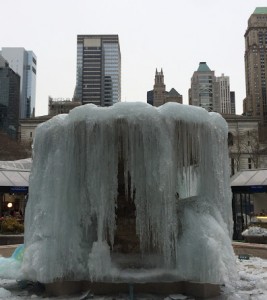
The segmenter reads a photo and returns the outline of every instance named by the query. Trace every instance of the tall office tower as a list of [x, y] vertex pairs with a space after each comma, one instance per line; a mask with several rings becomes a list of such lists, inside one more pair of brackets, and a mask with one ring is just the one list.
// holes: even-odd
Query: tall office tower
[[208, 111], [220, 112], [220, 108], [219, 93], [218, 84], [216, 84], [216, 78], [213, 71], [211, 71], [206, 62], [199, 62], [199, 66], [197, 71], [195, 71], [191, 79], [191, 88], [189, 92], [189, 105], [199, 106], [204, 108]]
[[82, 102], [82, 104], [92, 103], [99, 106], [110, 106], [121, 101], [121, 56], [120, 52], [119, 39], [118, 35], [77, 35], [77, 63], [76, 86], [74, 96], [74, 100]]
[[20, 89], [20, 76], [13, 71], [9, 66], [7, 61], [0, 55], [0, 129], [7, 133], [12, 137], [15, 138], [17, 137], [19, 121], [19, 111]]
[[231, 114], [236, 114], [235, 99], [235, 93], [234, 91], [230, 91], [230, 95], [231, 109]]
[[267, 94], [266, 90], [267, 72], [267, 7], [257, 7], [248, 20], [248, 27], [245, 33], [245, 66], [246, 88], [246, 97], [243, 104], [244, 113], [248, 116], [258, 116], [261, 120], [261, 125], [267, 126]]
[[224, 74], [223, 73], [220, 77], [216, 77], [216, 82], [218, 85], [217, 89], [218, 88], [220, 107], [220, 112], [223, 114], [231, 114], [231, 107], [230, 88], [230, 83], [229, 76], [224, 76]]
[[9, 67], [13, 69], [20, 77], [20, 118], [27, 118], [31, 117], [35, 115], [36, 90], [36, 69], [37, 59], [35, 54], [31, 51], [27, 51], [21, 47], [3, 47], [0, 53], [5, 59], [9, 63]]

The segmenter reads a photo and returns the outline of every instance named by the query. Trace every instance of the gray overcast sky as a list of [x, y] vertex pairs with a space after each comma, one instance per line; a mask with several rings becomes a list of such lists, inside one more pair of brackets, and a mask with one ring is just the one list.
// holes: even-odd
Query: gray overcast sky
[[75, 86], [76, 74], [76, 40], [77, 34], [119, 34], [122, 62], [122, 101], [146, 101], [146, 91], [153, 89], [155, 68], [163, 68], [167, 91], [173, 87], [183, 96], [184, 104], [188, 104], [188, 89], [190, 85], [190, 80], [200, 61], [206, 61], [211, 70], [218, 76], [222, 73], [230, 77], [231, 90], [236, 91], [236, 105], [238, 114], [242, 114], [242, 102], [245, 95], [244, 56], [244, 36], [247, 26], [247, 20], [256, 7], [262, 7], [267, 6], [267, 0], [127, 0], [7, 0], [1, 2], [1, 42], [0, 47], [23, 47], [27, 50], [33, 50], [37, 57], [37, 92], [36, 115], [47, 114], [48, 96], [56, 97], [72, 98]]

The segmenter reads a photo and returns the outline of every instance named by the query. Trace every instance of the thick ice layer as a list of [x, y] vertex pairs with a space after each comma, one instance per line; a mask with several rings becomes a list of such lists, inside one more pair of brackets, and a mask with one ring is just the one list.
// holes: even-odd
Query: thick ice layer
[[0, 278], [11, 279], [20, 279], [24, 276], [23, 275], [21, 271], [21, 266], [23, 258], [24, 252], [24, 245], [19, 245], [14, 251], [11, 257], [7, 258], [4, 257], [0, 257]]
[[[23, 265], [24, 278], [47, 283], [57, 280], [139, 281], [172, 280], [190, 280], [202, 282], [221, 283], [235, 273], [233, 252], [230, 238], [232, 231], [231, 195], [229, 179], [227, 139], [227, 124], [219, 114], [209, 113], [200, 108], [170, 103], [157, 108], [143, 103], [120, 103], [108, 108], [100, 108], [93, 105], [82, 106], [72, 110], [69, 115], [59, 115], [39, 126], [36, 131], [32, 172], [30, 179], [30, 191], [26, 214], [25, 251]], [[118, 189], [119, 165], [122, 165], [122, 175], [125, 186], [125, 196], [134, 201], [136, 219], [135, 226], [140, 245], [139, 266], [127, 271], [113, 253], [114, 236], [116, 235], [116, 216]], [[142, 271], [140, 264], [144, 263], [146, 270]], [[127, 262], [127, 255], [122, 255]]]
[[11, 279], [21, 279], [22, 275], [21, 270], [21, 262], [11, 257], [10, 258], [0, 257], [0, 278]]

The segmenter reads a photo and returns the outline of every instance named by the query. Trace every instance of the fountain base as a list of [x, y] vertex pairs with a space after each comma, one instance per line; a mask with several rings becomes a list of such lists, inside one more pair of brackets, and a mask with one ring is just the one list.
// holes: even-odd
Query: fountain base
[[220, 296], [220, 285], [216, 284], [202, 283], [182, 281], [178, 282], [164, 282], [142, 283], [135, 283], [131, 284], [127, 283], [116, 283], [100, 282], [78, 281], [64, 281], [51, 283], [45, 285], [47, 293], [52, 296], [60, 296], [69, 294], [73, 294], [90, 290], [93, 294], [98, 295], [106, 295], [119, 294], [123, 293], [128, 294], [129, 292], [130, 286], [132, 286], [134, 294], [140, 293], [143, 294], [149, 294], [166, 295], [175, 293], [179, 293], [187, 295], [196, 297], [200, 299], [204, 299], [212, 297]]

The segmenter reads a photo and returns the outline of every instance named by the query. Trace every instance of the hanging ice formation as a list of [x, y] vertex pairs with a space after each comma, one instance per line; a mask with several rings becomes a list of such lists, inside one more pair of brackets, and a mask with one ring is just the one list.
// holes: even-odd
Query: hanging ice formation
[[59, 115], [37, 127], [34, 148], [33, 166], [30, 181], [30, 191], [26, 214], [25, 252], [22, 270], [25, 278], [46, 283], [60, 280], [125, 281], [189, 280], [198, 282], [223, 283], [234, 273], [234, 257], [231, 244], [232, 225], [231, 198], [229, 179], [227, 139], [227, 124], [219, 114], [207, 112], [203, 109], [191, 106], [169, 103], [158, 108], [142, 103], [119, 103], [109, 108], [100, 108], [93, 105], [88, 105], [73, 109], [69, 115]]

